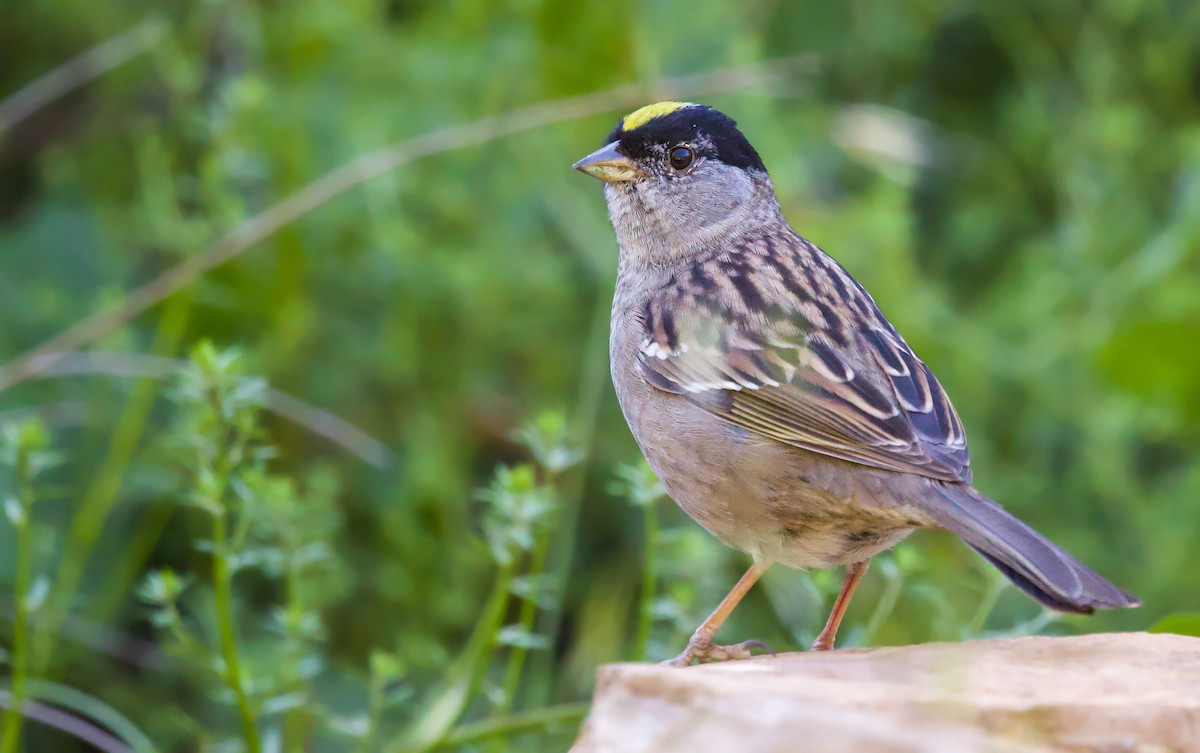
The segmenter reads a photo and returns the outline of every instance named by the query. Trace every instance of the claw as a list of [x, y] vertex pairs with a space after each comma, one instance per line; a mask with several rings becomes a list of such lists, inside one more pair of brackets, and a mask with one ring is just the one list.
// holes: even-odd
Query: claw
[[710, 639], [693, 637], [685, 650], [675, 658], [662, 662], [663, 666], [671, 666], [682, 667], [690, 665], [694, 659], [699, 663], [739, 660], [751, 658], [753, 654], [752, 649], [757, 648], [764, 650], [772, 656], [776, 655], [769, 645], [760, 640], [750, 640], [727, 646], [713, 644]]
[[763, 641], [755, 639], [752, 639], [737, 645], [748, 647], [746, 648], [756, 647], [761, 649], [774, 658], [777, 654], [768, 644]]

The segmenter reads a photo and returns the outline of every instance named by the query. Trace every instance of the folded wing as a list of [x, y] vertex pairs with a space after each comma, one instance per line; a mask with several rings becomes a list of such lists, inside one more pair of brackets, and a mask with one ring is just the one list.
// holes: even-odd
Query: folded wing
[[767, 244], [759, 252], [698, 262], [689, 285], [668, 284], [640, 314], [645, 334], [638, 353], [643, 377], [659, 389], [683, 395], [727, 422], [778, 441], [859, 464], [954, 482], [970, 482], [969, 455], [961, 421], [935, 377], [884, 317], [864, 290], [836, 263], [798, 237], [795, 250]]

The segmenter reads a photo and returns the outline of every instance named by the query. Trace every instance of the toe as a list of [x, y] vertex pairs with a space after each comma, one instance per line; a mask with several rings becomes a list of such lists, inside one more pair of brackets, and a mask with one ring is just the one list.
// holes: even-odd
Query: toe
[[731, 660], [740, 660], [752, 658], [753, 654], [753, 649], [759, 649], [773, 656], [776, 654], [766, 643], [760, 640], [749, 640], [744, 642], [729, 646], [722, 647], [726, 656], [725, 658]]
[[749, 640], [737, 645], [744, 647], [749, 651], [750, 649], [757, 648], [763, 651], [773, 657], [776, 656], [776, 652], [766, 643], [760, 640]]
[[758, 649], [775, 657], [775, 653], [768, 644], [759, 640], [750, 640], [727, 646], [714, 644], [709, 641], [702, 641], [692, 640], [683, 652], [674, 658], [661, 662], [661, 666], [685, 667], [690, 665], [694, 660], [700, 663], [706, 663], [748, 659], [752, 657], [754, 649]]

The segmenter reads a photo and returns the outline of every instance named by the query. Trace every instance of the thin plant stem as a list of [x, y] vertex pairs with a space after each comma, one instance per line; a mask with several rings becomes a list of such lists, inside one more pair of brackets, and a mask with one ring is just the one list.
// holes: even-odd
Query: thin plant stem
[[642, 581], [634, 655], [635, 661], [644, 661], [647, 653], [653, 620], [653, 606], [657, 583], [657, 565], [658, 521], [656, 500], [650, 500], [643, 505], [644, 531], [644, 547]]
[[165, 35], [166, 27], [159, 19], [152, 17], [86, 51], [48, 72], [0, 102], [0, 134], [62, 96], [130, 60], [153, 47]]
[[260, 753], [261, 745], [253, 711], [246, 691], [239, 658], [235, 624], [232, 612], [232, 575], [229, 568], [228, 551], [227, 514], [223, 511], [213, 515], [213, 579], [214, 601], [221, 654], [225, 665], [226, 680], [234, 694], [241, 722], [243, 739], [248, 753]]
[[[247, 693], [239, 656], [236, 625], [233, 612], [232, 573], [229, 564], [230, 537], [229, 532], [229, 509], [224, 501], [232, 477], [243, 455], [247, 439], [245, 432], [238, 430], [217, 455], [216, 467], [213, 471], [215, 479], [212, 489], [212, 560], [213, 600], [220, 653], [224, 664], [225, 680], [234, 696], [240, 720], [246, 753], [261, 753], [261, 743], [252, 707]], [[213, 408], [222, 432], [233, 431], [232, 427], [224, 426], [222, 406], [216, 396], [212, 395]]]
[[[188, 361], [157, 355], [128, 352], [89, 351], [70, 353], [46, 353], [33, 366], [33, 378], [46, 378], [88, 375], [101, 375], [122, 378], [164, 380], [176, 375], [187, 366]], [[274, 388], [267, 388], [264, 409], [336, 444], [376, 467], [385, 468], [391, 463], [391, 452], [385, 445], [370, 435], [336, 415]]]
[[[467, 699], [473, 698], [481, 688], [498, 641], [498, 636], [510, 598], [515, 571], [513, 564], [504, 564], [500, 569], [487, 605], [481, 618], [478, 631], [477, 657], [473, 664]], [[476, 640], [476, 635], [472, 634], [472, 640]]]
[[989, 586], [984, 596], [968, 624], [966, 637], [974, 637], [981, 634], [991, 613], [1000, 597], [1006, 589], [1007, 582], [989, 575]]
[[[521, 605], [518, 618], [518, 625], [525, 634], [532, 630], [538, 609], [537, 596], [537, 583], [544, 571], [550, 543], [550, 526], [545, 526], [539, 534], [536, 546], [530, 557], [527, 575], [535, 592], [527, 595]], [[498, 714], [504, 714], [512, 710], [528, 650], [525, 646], [514, 646], [510, 654], [502, 687], [503, 699], [497, 708]]]
[[32, 584], [33, 534], [31, 512], [34, 499], [29, 454], [27, 450], [21, 449], [17, 454], [15, 472], [17, 487], [17, 502], [21, 511], [19, 521], [14, 520], [17, 534], [16, 563], [14, 578], [14, 629], [11, 662], [12, 669], [11, 692], [11, 703], [5, 712], [3, 737], [0, 741], [0, 752], [13, 753], [17, 750], [25, 701], [27, 700], [26, 687], [30, 661], [29, 634], [29, 607], [28, 598]]
[[1037, 616], [1025, 622], [1019, 624], [1007, 631], [1007, 637], [1013, 637], [1035, 635], [1039, 633], [1048, 626], [1060, 620], [1062, 615], [1047, 608], [1043, 608]]
[[183, 618], [176, 603], [170, 602], [163, 607], [170, 617], [168, 631], [184, 650], [184, 656], [206, 656], [211, 652], [199, 643], [184, 626]]
[[862, 635], [861, 643], [865, 645], [871, 644], [874, 637], [887, 619], [892, 613], [902, 591], [905, 579], [903, 573], [897, 569], [892, 577], [888, 578], [884, 591], [881, 595]]
[[[283, 545], [287, 552], [286, 591], [286, 607], [289, 617], [289, 624], [294, 624], [305, 611], [305, 605], [303, 600], [302, 565], [298, 564], [298, 558], [294, 542], [287, 541]], [[283, 722], [283, 750], [302, 753], [304, 749], [305, 719], [309, 712], [307, 703], [285, 711]], [[303, 638], [294, 636], [288, 655], [292, 663], [290, 679], [297, 682], [297, 691], [302, 691], [307, 701], [309, 688], [303, 672], [299, 666]]]

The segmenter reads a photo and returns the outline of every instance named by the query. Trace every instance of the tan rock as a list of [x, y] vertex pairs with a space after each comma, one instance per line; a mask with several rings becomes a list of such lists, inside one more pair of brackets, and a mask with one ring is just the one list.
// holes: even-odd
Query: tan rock
[[786, 655], [680, 669], [641, 664], [610, 665], [601, 669], [593, 708], [571, 753], [986, 753], [1200, 753], [1200, 639], [1174, 635], [1131, 633], [1064, 637], [1036, 637]]

